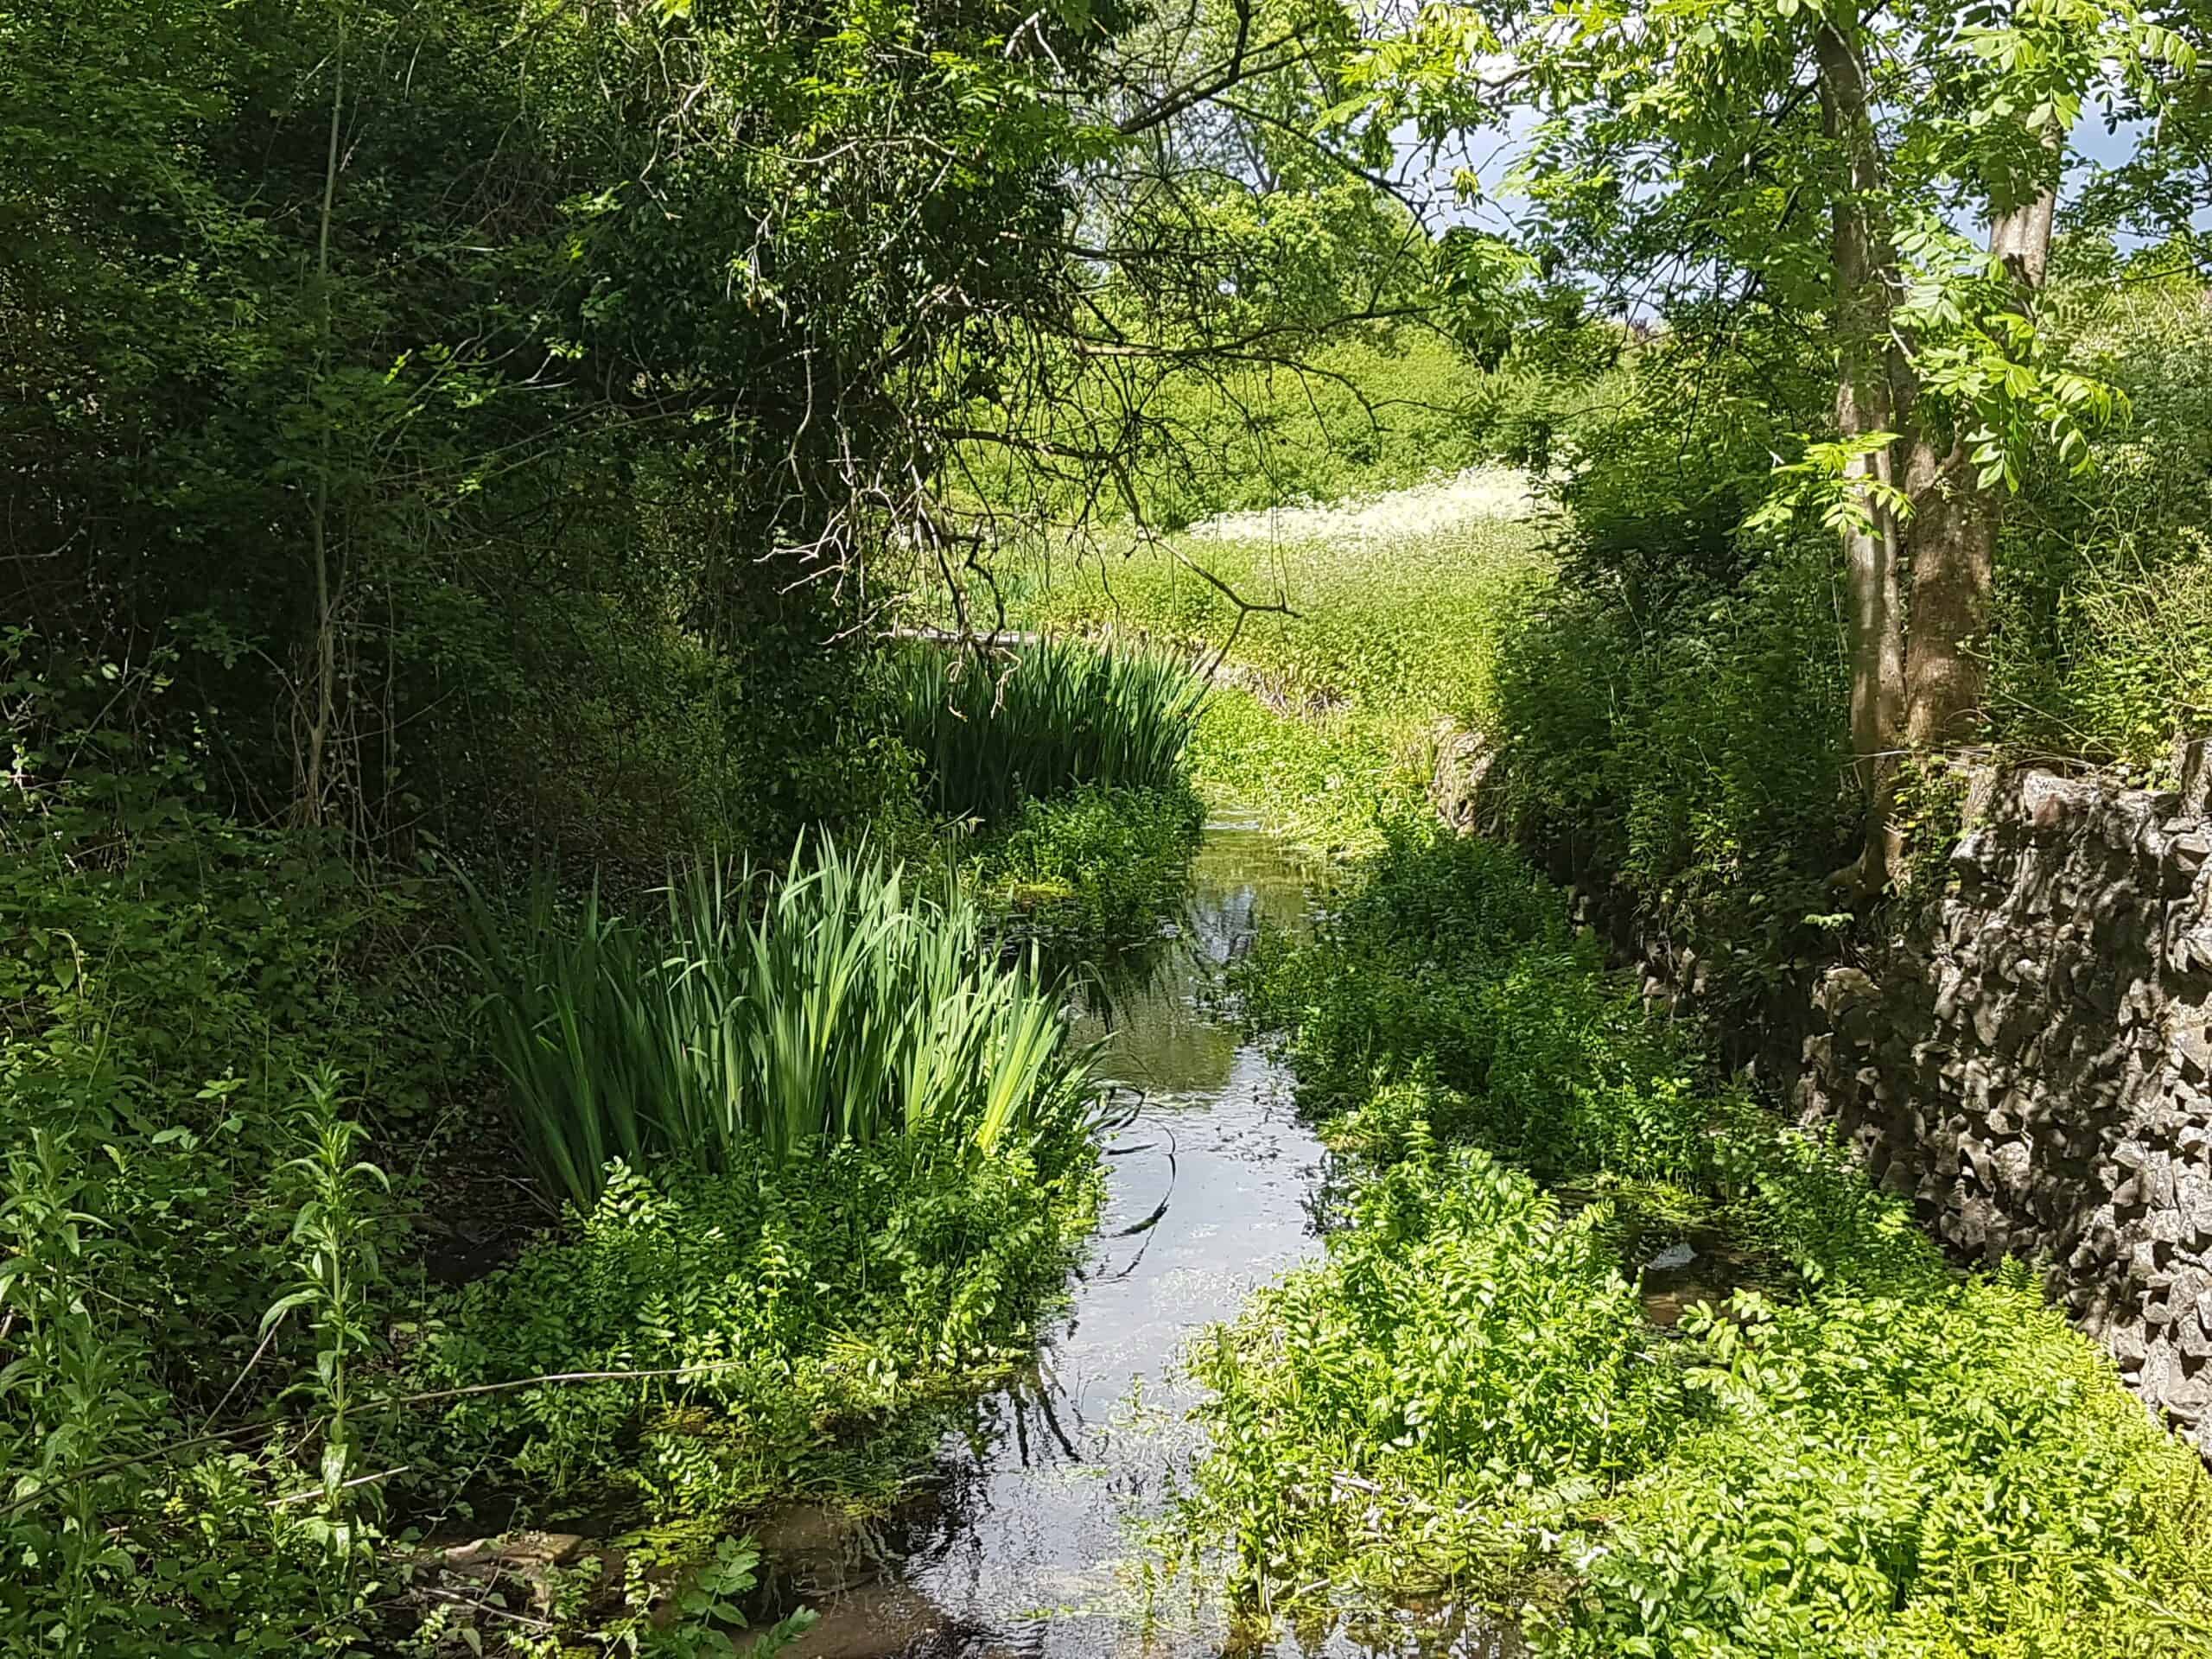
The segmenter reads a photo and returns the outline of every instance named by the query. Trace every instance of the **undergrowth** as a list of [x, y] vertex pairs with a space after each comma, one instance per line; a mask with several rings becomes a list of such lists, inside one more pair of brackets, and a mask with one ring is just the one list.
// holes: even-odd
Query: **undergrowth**
[[418, 1386], [433, 1392], [554, 1372], [609, 1372], [607, 1380], [481, 1393], [453, 1404], [440, 1431], [448, 1458], [552, 1499], [625, 1500], [651, 1516], [747, 1514], [774, 1497], [804, 1493], [881, 1502], [930, 1466], [945, 1412], [1027, 1357], [1039, 1316], [1058, 1296], [1076, 1250], [1095, 1222], [1101, 1190], [1096, 1160], [1084, 1134], [1072, 1127], [1058, 1135], [948, 1159], [903, 1137], [866, 1147], [846, 1141], [793, 1160], [739, 1145], [719, 1172], [647, 1175], [617, 1164], [597, 1202], [574, 1227], [535, 1243], [516, 1264], [466, 1288], [444, 1310], [413, 1368]]
[[[1560, 920], [1560, 897], [1509, 852], [1432, 833], [1394, 839], [1307, 944], [1272, 943], [1242, 973], [1249, 1018], [1276, 1033], [1310, 1110], [1357, 1173], [1352, 1212], [1318, 1265], [1292, 1274], [1192, 1351], [1211, 1444], [1179, 1519], [1183, 1548], [1218, 1563], [1249, 1615], [1295, 1617], [1333, 1600], [1433, 1593], [1492, 1606], [1546, 1653], [1744, 1659], [1782, 1655], [2191, 1655], [2212, 1638], [2212, 1483], [2039, 1294], [2024, 1268], [1962, 1276], [1837, 1147], [1775, 1120], [1713, 1074], [1690, 1040], [1651, 1025]], [[1643, 1321], [1636, 1276], [1655, 1213], [1692, 1215], [1745, 1264], [1733, 1294], [1694, 1306], [1673, 1332]]]
[[1190, 886], [1191, 864], [1204, 825], [1205, 806], [1187, 787], [1141, 790], [1086, 786], [1025, 804], [1004, 830], [984, 838], [967, 865], [985, 904], [1011, 918], [1016, 929], [1055, 958], [1090, 950], [1125, 950], [1158, 937], [1164, 922], [1179, 912]]
[[[626, 879], [592, 918], [546, 885], [516, 931], [497, 893], [479, 898], [475, 950], [496, 982], [471, 983], [462, 892], [426, 859], [411, 869], [349, 856], [335, 831], [251, 826], [207, 804], [207, 757], [105, 720], [123, 701], [162, 709], [166, 658], [70, 673], [0, 653], [0, 1650], [124, 1659], [262, 1653], [727, 1653], [754, 1560], [738, 1541], [760, 1502], [801, 1490], [880, 1497], [926, 1465], [946, 1413], [1021, 1357], [1096, 1211], [1098, 1178], [1080, 1054], [1032, 974], [996, 968], [997, 934], [969, 896], [899, 887], [884, 860], [810, 858], [791, 880], [677, 880], [664, 918], [632, 923]], [[551, 1211], [498, 1121], [499, 1059], [509, 1062], [554, 1193], [580, 1206], [504, 1274], [442, 1299], [425, 1289], [424, 1238], [469, 1236], [470, 1211], [500, 1194], [493, 1238]], [[456, 1579], [419, 1529], [518, 1525], [598, 1504], [590, 1550], [542, 1587], [514, 1576]], [[498, 1046], [467, 1014], [486, 989], [509, 1018]], [[604, 1196], [601, 1160], [632, 1153]], [[585, 1382], [579, 1371], [670, 1373]], [[789, 1630], [747, 1635], [765, 1656]]]

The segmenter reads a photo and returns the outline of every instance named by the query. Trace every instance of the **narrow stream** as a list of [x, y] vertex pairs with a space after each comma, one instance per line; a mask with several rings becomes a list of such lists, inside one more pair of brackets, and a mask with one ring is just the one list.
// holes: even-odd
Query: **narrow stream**
[[[772, 1519], [760, 1535], [784, 1601], [816, 1607], [822, 1620], [792, 1651], [804, 1659], [1103, 1659], [1122, 1655], [1196, 1659], [1225, 1651], [1219, 1617], [1187, 1581], [1169, 1590], [1147, 1616], [1129, 1572], [1139, 1550], [1132, 1523], [1157, 1512], [1201, 1445], [1175, 1362], [1189, 1337], [1235, 1313], [1253, 1290], [1320, 1249], [1318, 1208], [1325, 1152], [1292, 1110], [1287, 1075], [1207, 1008], [1221, 966], [1249, 944], [1261, 917], [1297, 926], [1309, 902], [1300, 866], [1281, 843], [1244, 824], [1211, 824], [1198, 857], [1185, 934], [1149, 982], [1090, 1015], [1089, 1034], [1105, 1038], [1105, 1074], [1143, 1099], [1141, 1110], [1108, 1145], [1109, 1198], [1098, 1239], [1032, 1377], [982, 1402], [970, 1432], [946, 1446], [942, 1483], [898, 1516], [860, 1524], [817, 1509], [795, 1509]], [[1266, 1653], [1339, 1656], [1398, 1651], [1406, 1645], [1472, 1658], [1503, 1651], [1484, 1635], [1409, 1618], [1400, 1640], [1332, 1633], [1308, 1647], [1287, 1636]]]

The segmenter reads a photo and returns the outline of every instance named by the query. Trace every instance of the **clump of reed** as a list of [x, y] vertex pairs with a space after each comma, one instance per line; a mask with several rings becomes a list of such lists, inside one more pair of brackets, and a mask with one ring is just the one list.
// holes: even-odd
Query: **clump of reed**
[[993, 656], [934, 646], [913, 646], [899, 653], [893, 664], [904, 741], [922, 758], [929, 799], [939, 813], [1004, 822], [1027, 799], [1042, 799], [1082, 784], [1129, 790], [1172, 790], [1185, 782], [1184, 753], [1206, 692], [1204, 683], [1184, 663], [1159, 652], [1097, 647], [1080, 639], [1047, 639], [1007, 655]]
[[514, 926], [472, 892], [470, 955], [484, 978], [492, 1048], [509, 1081], [521, 1140], [543, 1177], [580, 1205], [594, 1201], [611, 1160], [645, 1168], [668, 1158], [725, 1169], [741, 1141], [785, 1158], [820, 1145], [907, 1136], [925, 1155], [1031, 1146], [1080, 1132], [1090, 1103], [1088, 1057], [1069, 1041], [1060, 1009], [1032, 963], [1001, 968], [981, 911], [958, 890], [917, 891], [899, 865], [868, 851], [842, 852], [825, 838], [799, 849], [784, 876], [769, 880], [746, 866], [705, 863], [671, 880], [662, 925], [650, 925], [608, 909], [595, 889], [577, 906], [541, 880]]

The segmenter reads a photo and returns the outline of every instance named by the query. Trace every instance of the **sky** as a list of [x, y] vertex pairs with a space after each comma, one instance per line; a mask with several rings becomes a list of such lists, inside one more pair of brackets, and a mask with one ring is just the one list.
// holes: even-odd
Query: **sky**
[[[1471, 224], [1497, 232], [1510, 230], [1519, 203], [1503, 188], [1505, 177], [1525, 151], [1537, 119], [1533, 110], [1514, 109], [1503, 130], [1473, 134], [1464, 150], [1448, 152], [1432, 167], [1410, 125], [1396, 135], [1406, 179], [1415, 198], [1432, 206], [1434, 224]], [[2076, 197], [2092, 167], [2119, 166], [2131, 158], [2148, 130], [2147, 122], [2126, 122], [2109, 130], [2101, 114], [2088, 111], [2072, 132], [2073, 147], [2083, 161], [2070, 171], [2064, 200]], [[1456, 169], [1465, 167], [1476, 171], [1489, 198], [1470, 207], [1456, 199], [1451, 184]], [[2206, 202], [2191, 218], [2196, 228], [2212, 234], [2212, 201]], [[2144, 245], [2145, 238], [2125, 235], [2118, 239], [2124, 251]], [[1980, 226], [1960, 226], [1979, 233]]]

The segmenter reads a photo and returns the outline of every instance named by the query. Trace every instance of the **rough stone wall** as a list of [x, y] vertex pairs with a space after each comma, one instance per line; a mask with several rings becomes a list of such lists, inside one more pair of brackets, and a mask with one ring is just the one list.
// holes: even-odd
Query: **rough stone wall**
[[1973, 776], [1964, 834], [1950, 858], [1957, 879], [1924, 920], [1860, 963], [1827, 969], [1813, 985], [1809, 1007], [1787, 1011], [1770, 1033], [1802, 1039], [1792, 1097], [1806, 1119], [1833, 1121], [1861, 1151], [1878, 1182], [1914, 1199], [1925, 1223], [1958, 1255], [1993, 1261], [2008, 1254], [2050, 1262], [2054, 1289], [2080, 1327], [2107, 1344], [2133, 1387], [2212, 1456], [2212, 752], [2201, 741], [2185, 753], [2181, 790], [2152, 793], [2035, 770]]

